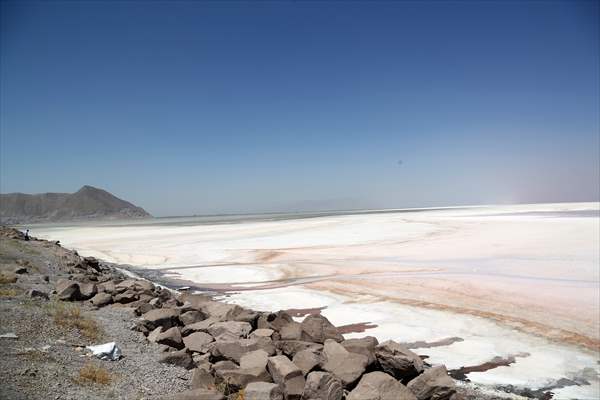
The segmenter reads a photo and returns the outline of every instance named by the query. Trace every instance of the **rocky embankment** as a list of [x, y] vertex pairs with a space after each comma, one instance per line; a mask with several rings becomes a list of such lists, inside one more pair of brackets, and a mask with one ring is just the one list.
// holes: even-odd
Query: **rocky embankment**
[[[21, 232], [8, 228], [1, 228], [0, 262], [2, 277], [2, 341], [10, 341], [9, 345], [2, 343], [1, 398], [138, 398], [268, 400], [300, 399], [311, 400], [439, 400], [483, 397], [456, 386], [443, 365], [430, 365], [421, 357], [395, 341], [380, 342], [372, 336], [347, 340], [323, 315], [308, 315], [300, 323], [284, 311], [260, 312], [216, 301], [207, 296], [174, 292], [142, 279], [134, 279], [93, 258], [83, 258], [53, 242], [33, 239], [26, 241]], [[115, 341], [121, 348], [123, 356], [119, 361], [95, 360], [84, 351], [84, 346]], [[64, 324], [64, 306], [69, 310], [66, 315], [76, 322]]]

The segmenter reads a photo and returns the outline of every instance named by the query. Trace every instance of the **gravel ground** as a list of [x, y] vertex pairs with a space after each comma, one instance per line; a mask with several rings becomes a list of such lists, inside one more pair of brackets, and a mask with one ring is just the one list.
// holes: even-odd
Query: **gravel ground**
[[[131, 308], [115, 306], [93, 309], [91, 305], [79, 304], [83, 317], [96, 321], [102, 333], [95, 341], [81, 335], [78, 329], [65, 327], [55, 323], [53, 315], [58, 303], [52, 300], [31, 299], [26, 293], [28, 289], [35, 288], [50, 294], [54, 281], [62, 276], [63, 266], [68, 259], [61, 247], [49, 247], [45, 242], [32, 242], [28, 244], [0, 237], [0, 272], [10, 271], [19, 266], [26, 265], [28, 273], [18, 275], [17, 283], [0, 283], [0, 334], [15, 333], [18, 339], [0, 338], [0, 399], [149, 399], [188, 389], [192, 372], [179, 367], [158, 363], [160, 348], [155, 344], [148, 342], [141, 333], [129, 329], [135, 317]], [[82, 346], [116, 341], [124, 355], [119, 361], [105, 361], [94, 358]], [[90, 363], [106, 370], [110, 376], [110, 382], [106, 384], [93, 383], [79, 379], [80, 369]], [[44, 280], [44, 275], [49, 275], [49, 283]]]

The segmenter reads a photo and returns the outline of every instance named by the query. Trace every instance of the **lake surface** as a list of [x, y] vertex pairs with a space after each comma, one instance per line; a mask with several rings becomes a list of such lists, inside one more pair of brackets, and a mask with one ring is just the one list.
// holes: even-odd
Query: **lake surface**
[[317, 213], [163, 218], [148, 220], [32, 226], [32, 235], [57, 240], [83, 254], [159, 272], [177, 284], [219, 291], [225, 300], [263, 310], [318, 308], [336, 325], [370, 324], [364, 333], [348, 333], [347, 337], [369, 335], [405, 342], [423, 342], [414, 351], [428, 356], [431, 363], [443, 362], [451, 369], [482, 364], [494, 359], [509, 360], [508, 365], [466, 375], [473, 382], [490, 391], [504, 385], [537, 389], [554, 387], [561, 378], [577, 383], [554, 389], [555, 398], [600, 398], [598, 379], [600, 337], [600, 203], [565, 203], [528, 205]]

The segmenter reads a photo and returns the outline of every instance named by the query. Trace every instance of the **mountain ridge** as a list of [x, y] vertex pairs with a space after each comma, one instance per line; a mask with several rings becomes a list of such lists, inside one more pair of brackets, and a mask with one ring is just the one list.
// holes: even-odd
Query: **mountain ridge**
[[117, 197], [107, 191], [89, 185], [85, 185], [73, 193], [62, 193], [52, 192], [35, 194], [17, 193], [0, 194], [0, 222], [4, 224], [13, 224], [39, 222], [56, 222], [87, 219], [123, 219], [152, 217], [144, 209]]

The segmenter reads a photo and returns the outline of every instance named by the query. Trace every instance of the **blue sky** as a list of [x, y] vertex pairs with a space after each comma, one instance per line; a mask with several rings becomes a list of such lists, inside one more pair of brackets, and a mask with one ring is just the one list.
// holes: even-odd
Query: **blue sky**
[[0, 192], [74, 191], [85, 184], [101, 187], [140, 205], [155, 215], [330, 209], [594, 200], [600, 198], [599, 2], [492, 2], [157, 2], [18, 2], [2, 2], [0, 72]]

